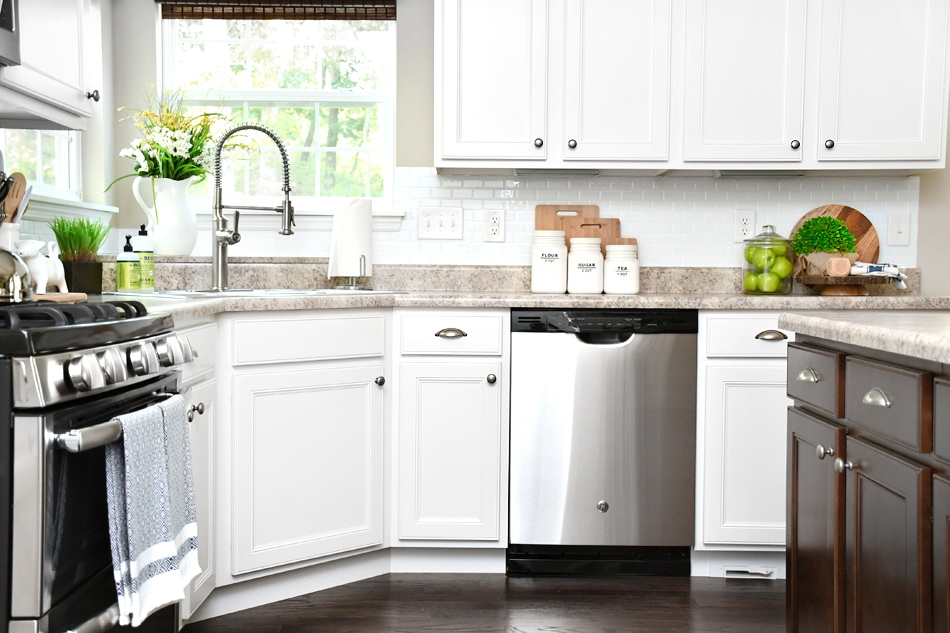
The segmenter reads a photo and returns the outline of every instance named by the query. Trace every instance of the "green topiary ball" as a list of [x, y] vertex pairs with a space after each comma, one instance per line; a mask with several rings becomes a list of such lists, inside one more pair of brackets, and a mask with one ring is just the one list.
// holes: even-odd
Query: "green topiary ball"
[[798, 255], [804, 255], [814, 252], [832, 252], [853, 253], [856, 249], [856, 241], [854, 236], [842, 220], [828, 216], [820, 216], [806, 220], [792, 238], [793, 252]]

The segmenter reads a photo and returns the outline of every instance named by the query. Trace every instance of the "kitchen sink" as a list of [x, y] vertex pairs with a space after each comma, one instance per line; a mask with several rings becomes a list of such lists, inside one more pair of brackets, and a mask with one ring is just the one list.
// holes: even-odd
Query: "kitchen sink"
[[250, 289], [206, 290], [200, 289], [198, 290], [169, 290], [156, 292], [153, 294], [181, 297], [221, 298], [228, 297], [246, 297], [269, 298], [294, 297], [328, 296], [367, 295], [394, 294], [405, 294], [396, 291], [374, 290], [328, 289]]

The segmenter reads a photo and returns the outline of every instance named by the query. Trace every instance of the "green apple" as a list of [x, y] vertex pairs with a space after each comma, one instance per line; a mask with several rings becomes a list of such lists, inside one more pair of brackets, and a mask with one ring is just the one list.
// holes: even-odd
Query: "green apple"
[[744, 250], [744, 256], [746, 261], [751, 264], [753, 263], [753, 259], [755, 255], [760, 249], [760, 247], [754, 246], [747, 246]]
[[743, 278], [743, 286], [744, 290], [749, 291], [756, 291], [758, 282], [758, 273], [751, 271], [747, 271]]
[[756, 253], [753, 254], [753, 259], [751, 263], [756, 267], [762, 271], [765, 271], [771, 268], [777, 256], [768, 248], [759, 248]]
[[767, 293], [773, 293], [779, 291], [782, 286], [782, 279], [777, 274], [770, 272], [763, 272], [758, 275], [757, 280], [757, 286], [759, 291]]
[[784, 279], [792, 273], [793, 266], [789, 259], [788, 259], [783, 256], [778, 256], [774, 261], [769, 271], [777, 274], [780, 278]]
[[786, 254], [788, 246], [785, 244], [778, 244], [770, 246], [770, 250], [777, 256], [783, 256]]

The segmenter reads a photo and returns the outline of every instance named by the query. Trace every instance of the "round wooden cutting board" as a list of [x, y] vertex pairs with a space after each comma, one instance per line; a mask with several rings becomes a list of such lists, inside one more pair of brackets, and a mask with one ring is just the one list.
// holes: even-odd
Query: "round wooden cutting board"
[[803, 215], [794, 226], [789, 237], [792, 239], [804, 222], [812, 218], [822, 216], [830, 216], [842, 220], [855, 237], [858, 262], [876, 263], [878, 259], [880, 248], [879, 238], [876, 230], [868, 218], [856, 209], [842, 205], [825, 205], [816, 208]]

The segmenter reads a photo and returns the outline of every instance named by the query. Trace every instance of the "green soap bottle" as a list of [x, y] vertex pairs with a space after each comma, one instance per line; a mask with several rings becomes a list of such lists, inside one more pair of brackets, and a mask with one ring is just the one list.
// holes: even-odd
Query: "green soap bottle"
[[118, 255], [117, 260], [117, 292], [140, 292], [141, 288], [141, 272], [139, 256], [133, 252], [133, 247], [131, 243], [132, 235], [126, 235], [126, 244], [123, 248], [123, 252]]
[[138, 255], [140, 266], [140, 286], [139, 291], [143, 293], [150, 293], [154, 292], [154, 248], [152, 238], [148, 236], [146, 226], [142, 223], [138, 236], [132, 239], [132, 244], [134, 252]]

